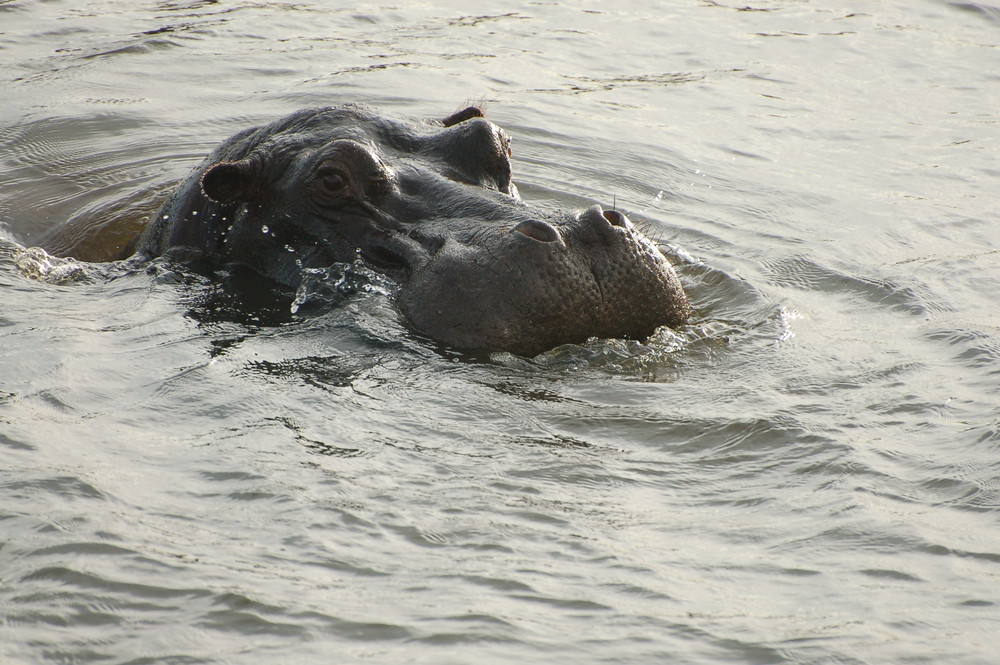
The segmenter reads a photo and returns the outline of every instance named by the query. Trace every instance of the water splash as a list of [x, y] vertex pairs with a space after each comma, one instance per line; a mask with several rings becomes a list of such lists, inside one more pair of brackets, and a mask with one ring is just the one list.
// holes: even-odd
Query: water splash
[[371, 293], [389, 296], [395, 292], [397, 286], [391, 280], [369, 268], [361, 260], [350, 263], [337, 263], [325, 268], [303, 268], [301, 281], [290, 307], [291, 314], [296, 314], [306, 309], [313, 309], [337, 306], [358, 293]]
[[63, 258], [52, 256], [40, 247], [32, 247], [18, 250], [13, 253], [13, 260], [18, 272], [26, 278], [45, 283], [62, 285], [69, 284], [89, 283], [93, 281], [93, 276], [86, 270], [88, 265], [71, 258]]

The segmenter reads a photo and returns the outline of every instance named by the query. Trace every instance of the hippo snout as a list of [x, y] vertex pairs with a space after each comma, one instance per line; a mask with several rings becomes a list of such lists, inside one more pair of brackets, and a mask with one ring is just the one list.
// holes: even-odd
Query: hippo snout
[[402, 287], [398, 301], [401, 311], [416, 331], [457, 348], [507, 351], [522, 355], [532, 355], [561, 344], [582, 342], [591, 337], [647, 338], [659, 325], [679, 325], [687, 319], [690, 311], [681, 285], [664, 255], [635, 229], [623, 213], [594, 206], [573, 217], [546, 220], [530, 219], [516, 223], [504, 239], [488, 247], [451, 241]]

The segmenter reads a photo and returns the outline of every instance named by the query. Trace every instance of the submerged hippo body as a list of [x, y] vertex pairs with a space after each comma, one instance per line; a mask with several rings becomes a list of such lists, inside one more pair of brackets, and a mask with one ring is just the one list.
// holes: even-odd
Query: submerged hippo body
[[164, 255], [197, 260], [203, 266], [243, 265], [294, 289], [304, 269], [360, 260], [399, 283], [397, 306], [412, 329], [440, 342], [462, 349], [501, 350], [527, 355], [592, 337], [646, 338], [657, 326], [682, 324], [690, 312], [682, 287], [663, 254], [620, 213], [595, 206], [576, 214], [547, 211], [522, 202], [511, 180], [509, 137], [473, 106], [440, 122], [410, 122], [392, 118], [359, 105], [301, 111], [270, 124], [239, 133], [222, 144], [174, 193], [140, 237], [139, 254], [148, 258]]

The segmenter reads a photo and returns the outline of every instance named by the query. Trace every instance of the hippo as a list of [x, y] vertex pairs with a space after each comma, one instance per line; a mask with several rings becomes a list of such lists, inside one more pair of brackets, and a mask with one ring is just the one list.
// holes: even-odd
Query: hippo
[[241, 131], [222, 143], [176, 189], [138, 238], [137, 255], [144, 260], [162, 256], [216, 270], [235, 265], [250, 269], [293, 292], [307, 269], [360, 261], [399, 285], [394, 302], [407, 326], [420, 335], [454, 349], [532, 356], [565, 343], [581, 343], [591, 337], [645, 339], [659, 326], [680, 326], [689, 318], [690, 307], [681, 284], [667, 258], [620, 212], [595, 205], [579, 212], [549, 210], [523, 202], [511, 178], [511, 139], [475, 105], [436, 121], [399, 118], [363, 105], [352, 104], [301, 110], [269, 124]]

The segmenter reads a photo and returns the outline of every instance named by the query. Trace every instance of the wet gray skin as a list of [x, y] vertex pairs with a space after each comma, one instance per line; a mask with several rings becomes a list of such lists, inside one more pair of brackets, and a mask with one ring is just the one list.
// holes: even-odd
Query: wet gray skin
[[397, 306], [413, 330], [454, 348], [533, 355], [556, 346], [597, 337], [647, 338], [659, 325], [680, 326], [689, 316], [689, 303], [668, 260], [622, 213], [594, 206], [578, 213], [548, 211], [522, 202], [511, 180], [509, 137], [473, 106], [440, 122], [412, 122], [392, 118], [361, 105], [301, 111], [263, 127], [247, 130], [225, 141], [176, 191], [141, 237], [138, 252], [148, 258], [165, 254], [211, 266], [240, 263], [294, 289], [304, 269], [360, 259], [399, 284]]

